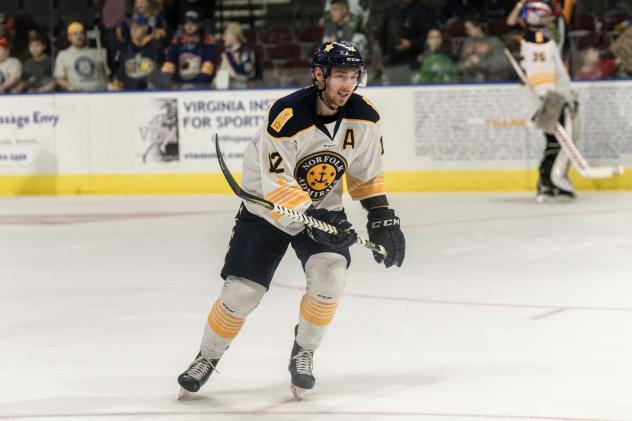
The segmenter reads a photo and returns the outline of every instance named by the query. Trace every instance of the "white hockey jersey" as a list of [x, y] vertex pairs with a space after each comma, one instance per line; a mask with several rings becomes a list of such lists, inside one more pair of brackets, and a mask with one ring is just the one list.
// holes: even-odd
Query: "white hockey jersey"
[[[340, 109], [335, 124], [327, 125], [334, 130], [331, 134], [326, 126], [316, 118], [316, 104], [317, 92], [314, 87], [308, 87], [278, 100], [272, 105], [262, 125], [246, 149], [244, 154], [242, 187], [245, 191], [286, 207], [302, 212], [312, 204], [317, 208], [325, 208], [331, 210], [341, 210], [343, 187], [341, 181], [345, 175], [348, 191], [355, 201], [383, 194], [385, 190], [382, 162], [383, 146], [378, 114], [368, 99], [353, 93], [345, 106]], [[303, 225], [277, 213], [246, 202], [246, 206], [250, 212], [262, 217], [275, 226], [293, 236], [302, 230]]]
[[561, 58], [559, 51], [555, 42], [549, 39], [541, 32], [535, 32], [529, 31], [521, 42], [521, 66], [524, 70], [529, 82], [535, 89], [539, 96], [545, 95], [548, 90], [554, 89], [569, 99], [570, 97], [571, 88], [570, 83], [570, 78]]

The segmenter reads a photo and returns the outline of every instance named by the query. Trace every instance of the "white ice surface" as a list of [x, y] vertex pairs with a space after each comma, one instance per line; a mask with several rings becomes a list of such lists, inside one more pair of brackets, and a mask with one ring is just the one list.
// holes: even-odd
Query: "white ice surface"
[[[238, 202], [231, 196], [14, 198], [0, 200], [0, 420], [175, 420], [301, 420], [632, 420], [632, 193], [581, 193], [578, 202], [567, 205], [535, 205], [530, 194], [457, 194], [391, 195], [391, 202], [401, 217], [408, 244], [405, 266], [386, 270], [374, 263], [369, 251], [353, 246], [346, 294], [315, 360], [316, 389], [301, 402], [291, 400], [287, 364], [304, 281], [299, 263], [290, 249], [278, 270], [272, 287], [220, 363], [219, 370], [192, 401], [177, 402], [177, 376], [195, 356], [207, 314], [221, 286], [219, 275]], [[358, 204], [347, 203], [351, 221], [362, 228], [366, 220]]]

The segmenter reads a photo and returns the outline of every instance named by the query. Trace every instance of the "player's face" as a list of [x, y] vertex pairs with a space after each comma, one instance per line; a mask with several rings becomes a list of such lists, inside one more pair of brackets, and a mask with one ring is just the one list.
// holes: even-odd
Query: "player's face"
[[81, 31], [76, 31], [68, 34], [68, 37], [70, 42], [72, 46], [77, 47], [83, 47], [85, 40], [85, 34]]
[[354, 91], [358, 83], [359, 71], [354, 69], [345, 69], [333, 68], [330, 75], [327, 79], [326, 87], [324, 94], [329, 102], [339, 107], [344, 106], [351, 95]]
[[2, 46], [0, 46], [0, 62], [2, 62], [8, 58], [9, 56], [9, 49], [6, 48]]

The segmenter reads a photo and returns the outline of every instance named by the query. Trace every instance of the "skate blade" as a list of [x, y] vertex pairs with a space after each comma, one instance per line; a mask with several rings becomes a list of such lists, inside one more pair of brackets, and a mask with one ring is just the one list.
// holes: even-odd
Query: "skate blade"
[[185, 389], [181, 387], [179, 393], [178, 399], [179, 401], [183, 400], [187, 400], [190, 399], [191, 396], [191, 392], [190, 392]]
[[308, 389], [304, 389], [294, 385], [295, 384], [291, 384], [290, 387], [293, 395], [298, 401], [302, 400], [305, 395]]
[[541, 195], [537, 195], [535, 201], [538, 203], [568, 203], [572, 202], [576, 199], [575, 198], [568, 196], [555, 196]]

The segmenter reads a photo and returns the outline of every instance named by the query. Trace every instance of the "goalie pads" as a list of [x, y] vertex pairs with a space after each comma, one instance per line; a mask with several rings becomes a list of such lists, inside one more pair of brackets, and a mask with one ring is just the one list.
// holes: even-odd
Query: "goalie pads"
[[566, 99], [564, 95], [554, 90], [548, 90], [543, 98], [539, 107], [532, 118], [535, 126], [536, 127], [548, 133], [554, 133], [562, 111], [566, 103]]

